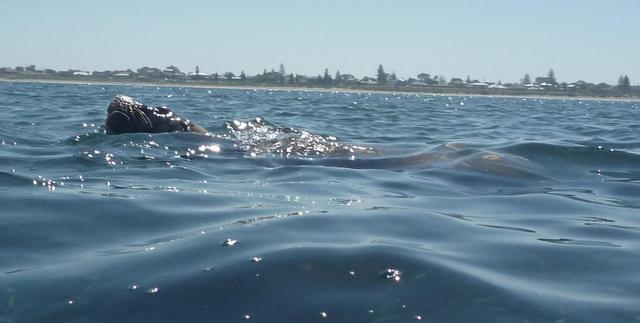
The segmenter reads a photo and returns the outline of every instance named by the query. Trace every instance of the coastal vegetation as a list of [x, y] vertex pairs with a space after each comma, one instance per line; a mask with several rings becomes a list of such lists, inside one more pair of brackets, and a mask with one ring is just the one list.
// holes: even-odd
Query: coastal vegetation
[[202, 73], [199, 66], [195, 67], [194, 72], [184, 72], [172, 65], [162, 69], [151, 67], [142, 67], [135, 70], [87, 71], [72, 69], [61, 71], [50, 69], [37, 69], [35, 65], [0, 68], [0, 79], [13, 80], [119, 83], [143, 83], [147, 84], [217, 86], [305, 88], [324, 88], [377, 91], [420, 92], [426, 93], [459, 94], [515, 95], [521, 96], [534, 95], [581, 97], [640, 97], [640, 86], [631, 84], [628, 75], [621, 75], [616, 86], [601, 82], [596, 84], [583, 81], [567, 82], [559, 82], [556, 78], [554, 70], [550, 69], [546, 75], [533, 78], [527, 72], [519, 82], [506, 83], [474, 79], [468, 74], [465, 80], [454, 76], [448, 80], [445, 76], [422, 72], [413, 77], [405, 79], [398, 78], [394, 72], [388, 73], [382, 65], [378, 66], [375, 76], [365, 76], [359, 79], [353, 75], [337, 71], [333, 74], [325, 68], [324, 73], [315, 76], [287, 73], [284, 64], [280, 64], [278, 70], [273, 69], [254, 75], [248, 75], [242, 70], [237, 76], [234, 72], [214, 73], [210, 74]]

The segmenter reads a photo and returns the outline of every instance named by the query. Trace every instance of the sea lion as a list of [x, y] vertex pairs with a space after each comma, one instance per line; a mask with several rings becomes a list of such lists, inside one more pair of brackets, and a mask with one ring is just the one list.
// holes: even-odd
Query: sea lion
[[133, 133], [150, 133], [173, 132], [192, 132], [204, 134], [208, 133], [207, 130], [187, 119], [180, 117], [167, 107], [163, 106], [159, 107], [150, 107], [134, 100], [130, 97], [125, 95], [117, 95], [108, 106], [107, 117], [105, 124], [105, 128], [109, 134]]

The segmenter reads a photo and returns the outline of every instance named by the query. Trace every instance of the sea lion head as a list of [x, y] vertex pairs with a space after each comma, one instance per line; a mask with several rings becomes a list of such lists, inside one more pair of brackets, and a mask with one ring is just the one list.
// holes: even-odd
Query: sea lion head
[[152, 132], [149, 130], [153, 129], [153, 124], [147, 114], [147, 107], [141, 103], [134, 101], [131, 97], [123, 95], [117, 95], [108, 106], [107, 117], [105, 124], [105, 127], [108, 133], [114, 134], [138, 132]]
[[109, 134], [134, 133], [186, 132], [193, 132], [205, 134], [208, 132], [205, 129], [194, 123], [177, 115], [170, 109], [164, 106], [156, 107], [150, 107], [134, 100], [130, 97], [125, 95], [117, 95], [108, 106], [107, 117], [105, 124], [105, 128]]
[[106, 128], [109, 133], [117, 134], [129, 132], [131, 119], [126, 113], [119, 111], [114, 111], [108, 115], [106, 122]]

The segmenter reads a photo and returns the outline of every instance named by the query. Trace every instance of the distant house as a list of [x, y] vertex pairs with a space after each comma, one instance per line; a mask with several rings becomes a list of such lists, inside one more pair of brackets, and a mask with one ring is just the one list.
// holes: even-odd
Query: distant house
[[113, 73], [110, 71], [93, 71], [92, 74], [92, 76], [100, 78], [107, 78], [111, 77]]
[[586, 89], [595, 85], [588, 83], [584, 81], [578, 81], [573, 83], [572, 83], [567, 87], [581, 89]]
[[422, 87], [430, 86], [430, 84], [428, 84], [422, 81], [417, 81], [410, 83], [411, 86]]
[[76, 70], [72, 72], [73, 77], [74, 76], [91, 76], [92, 74], [92, 72]]
[[57, 74], [57, 75], [66, 77], [73, 76], [75, 75], [73, 74], [79, 70], [74, 70], [70, 69], [66, 71], [59, 71]]
[[525, 87], [528, 90], [543, 90], [543, 88], [535, 84], [526, 84]]
[[475, 82], [468, 84], [469, 87], [476, 88], [488, 88], [489, 84], [488, 84], [484, 82]]
[[367, 85], [373, 85], [377, 84], [377, 80], [373, 78], [369, 77], [363, 77], [359, 82], [359, 83]]
[[407, 81], [403, 79], [389, 79], [386, 85], [393, 87], [397, 87], [404, 86], [407, 84]]
[[186, 74], [182, 72], [176, 67], [172, 65], [164, 69], [162, 72], [165, 77], [173, 79], [182, 79], [186, 78]]
[[449, 85], [454, 86], [464, 86], [465, 84], [465, 82], [460, 78], [452, 78], [449, 83]]
[[536, 77], [534, 84], [544, 87], [548, 87], [557, 85], [557, 83], [554, 78], [550, 77]]
[[196, 72], [192, 72], [188, 74], [188, 78], [194, 80], [202, 80], [208, 77], [209, 77], [209, 75], [205, 73]]
[[121, 77], [119, 78], [127, 77], [131, 77], [132, 75], [132, 71], [126, 70], [124, 71], [115, 71], [113, 74], [114, 77]]
[[595, 88], [596, 90], [601, 91], [611, 90], [613, 87], [613, 86], [603, 82], [599, 83], [598, 83]]
[[341, 81], [350, 82], [354, 82], [358, 81], [356, 77], [350, 74], [341, 74], [340, 79]]
[[137, 68], [137, 73], [140, 78], [160, 79], [164, 77], [163, 71], [157, 68], [143, 67], [138, 69]]

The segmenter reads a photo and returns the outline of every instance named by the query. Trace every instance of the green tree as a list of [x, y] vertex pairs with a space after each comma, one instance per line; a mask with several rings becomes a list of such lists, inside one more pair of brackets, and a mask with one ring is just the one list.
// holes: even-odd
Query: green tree
[[284, 84], [285, 83], [286, 71], [284, 66], [282, 62], [279, 67], [278, 77], [278, 81], [280, 84]]
[[386, 85], [388, 80], [387, 74], [386, 74], [382, 65], [380, 64], [378, 68], [377, 75], [377, 84], [380, 85]]
[[173, 73], [177, 74], [181, 73], [180, 69], [177, 67], [173, 65], [169, 65], [171, 66], [167, 66], [166, 69], [167, 70], [171, 71]]
[[417, 78], [424, 83], [429, 84], [431, 84], [433, 81], [430, 74], [426, 73], [421, 73], [417, 75]]
[[625, 75], [623, 83], [623, 90], [627, 92], [625, 93], [629, 93], [631, 89], [630, 81], [627, 75]]
[[196, 75], [200, 75], [200, 70], [198, 64], [195, 69], [195, 73]]
[[229, 81], [235, 76], [234, 73], [230, 72], [226, 72], [224, 75], [225, 78]]
[[524, 85], [531, 84], [531, 79], [529, 73], [525, 73], [524, 77], [522, 81], [523, 86]]
[[548, 78], [551, 84], [557, 84], [556, 77], [555, 79], [555, 74], [553, 69], [550, 69], [548, 73]]
[[247, 80], [246, 79], [246, 75], [244, 71], [242, 70], [240, 75], [240, 79], [243, 81]]
[[338, 82], [340, 82], [342, 77], [341, 78], [341, 74], [339, 70], [337, 71], [336, 72], [335, 77], [335, 81]]
[[621, 76], [619, 83], [619, 87], [621, 92], [626, 94], [630, 93], [631, 88], [630, 83], [630, 81], [627, 75], [623, 75], [625, 76]]
[[325, 68], [323, 79], [323, 84], [326, 86], [330, 86], [332, 82], [331, 76], [330, 75], [327, 68], [326, 70]]
[[442, 75], [441, 74], [438, 78], [438, 82], [440, 86], [441, 85], [443, 86], [448, 84], [446, 83], [448, 83], [446, 78]]

